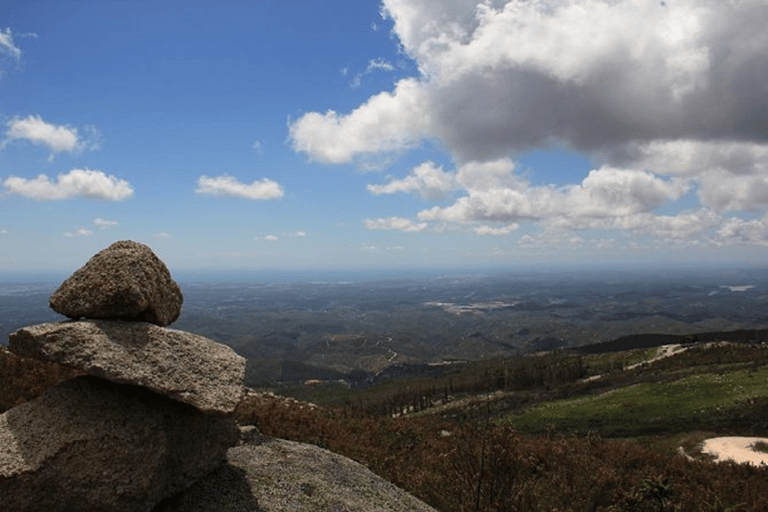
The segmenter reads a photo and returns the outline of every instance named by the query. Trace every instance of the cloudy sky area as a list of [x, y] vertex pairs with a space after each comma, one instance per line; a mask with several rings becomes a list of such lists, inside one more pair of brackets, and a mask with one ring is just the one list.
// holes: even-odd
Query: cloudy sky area
[[312, 268], [517, 267], [565, 265], [761, 265], [768, 253], [768, 8], [763, 0], [395, 0], [347, 2], [298, 0], [249, 2], [175, 1], [48, 1], [43, 4], [9, 0], [0, 27], [0, 270], [75, 268], [113, 240], [132, 239], [147, 243], [173, 268]]

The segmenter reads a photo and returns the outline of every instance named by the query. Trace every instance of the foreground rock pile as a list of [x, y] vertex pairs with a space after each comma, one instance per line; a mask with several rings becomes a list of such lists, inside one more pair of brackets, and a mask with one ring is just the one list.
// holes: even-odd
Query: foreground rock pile
[[0, 501], [3, 510], [52, 512], [74, 510], [149, 511], [165, 498], [191, 486], [224, 462], [229, 448], [237, 443], [239, 434], [232, 415], [244, 389], [245, 361], [229, 348], [201, 336], [165, 328], [179, 317], [183, 297], [165, 265], [147, 246], [125, 240], [111, 245], [68, 278], [51, 297], [50, 306], [73, 321], [30, 326], [10, 334], [9, 349], [20, 355], [62, 364], [87, 373], [50, 389], [41, 397], [0, 414]]

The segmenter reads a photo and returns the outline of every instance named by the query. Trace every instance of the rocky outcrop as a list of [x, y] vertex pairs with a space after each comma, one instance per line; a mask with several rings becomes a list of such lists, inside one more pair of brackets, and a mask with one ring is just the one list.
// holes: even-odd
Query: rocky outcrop
[[228, 450], [227, 463], [182, 493], [161, 503], [154, 512], [217, 512], [223, 510], [238, 512], [327, 512], [436, 512], [433, 508], [373, 473], [361, 464], [316, 446], [256, 435], [243, 444]]
[[118, 242], [98, 254], [72, 276], [51, 297], [51, 307], [64, 315], [88, 320], [25, 327], [9, 335], [9, 348], [18, 354], [69, 366], [90, 373], [56, 385], [39, 398], [0, 414], [0, 502], [2, 510], [51, 512], [76, 510], [121, 511], [149, 511], [165, 497], [178, 493], [223, 463], [228, 449], [238, 441], [237, 429], [232, 415], [244, 389], [245, 361], [227, 347], [200, 336], [162, 327], [178, 318], [183, 295], [163, 263], [145, 246], [131, 242]]
[[245, 360], [228, 347], [199, 335], [160, 327], [148, 323], [99, 320], [41, 324], [20, 329], [9, 336], [9, 348], [16, 354], [59, 363], [114, 382], [142, 386], [208, 413], [228, 414], [233, 412], [241, 397], [245, 370]]
[[172, 278], [168, 268], [152, 251], [148, 246], [132, 241], [119, 241], [93, 256], [87, 263], [61, 284], [50, 298], [49, 304], [53, 310], [69, 318], [116, 319], [147, 322], [162, 326], [170, 325], [178, 318], [183, 300], [181, 290]]
[[238, 431], [230, 418], [203, 414], [193, 408], [136, 386], [121, 385], [84, 375], [49, 389], [42, 397], [12, 409], [0, 416], [0, 498], [3, 510], [52, 512], [81, 510], [122, 511], [149, 511], [165, 497], [183, 490], [222, 464], [228, 450], [238, 439]]

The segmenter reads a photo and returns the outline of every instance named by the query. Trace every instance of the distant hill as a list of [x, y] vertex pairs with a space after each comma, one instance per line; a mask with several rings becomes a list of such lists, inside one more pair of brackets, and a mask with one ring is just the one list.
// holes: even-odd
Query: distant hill
[[653, 334], [636, 334], [623, 336], [614, 340], [577, 347], [575, 351], [587, 354], [593, 354], [613, 352], [620, 352], [637, 349], [651, 348], [664, 345], [677, 344], [704, 343], [718, 341], [725, 341], [741, 343], [759, 343], [768, 342], [768, 329], [761, 329], [757, 330], [740, 330], [721, 332], [707, 332], [685, 335]]

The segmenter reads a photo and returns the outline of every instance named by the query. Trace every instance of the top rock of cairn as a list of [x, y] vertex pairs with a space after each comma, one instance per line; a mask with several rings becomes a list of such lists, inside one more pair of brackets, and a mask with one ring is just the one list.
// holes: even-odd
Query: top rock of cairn
[[183, 297], [180, 289], [165, 265], [148, 246], [132, 241], [118, 241], [95, 255], [82, 267], [60, 285], [50, 298], [50, 307], [55, 311], [70, 318], [103, 319], [147, 322], [160, 326], [167, 326], [174, 322], [180, 314]]

